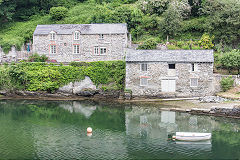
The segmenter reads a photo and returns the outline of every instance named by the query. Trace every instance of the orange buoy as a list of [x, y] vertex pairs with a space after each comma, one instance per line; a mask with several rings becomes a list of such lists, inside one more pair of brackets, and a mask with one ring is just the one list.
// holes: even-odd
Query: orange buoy
[[90, 127], [87, 128], [87, 133], [92, 133], [92, 128]]

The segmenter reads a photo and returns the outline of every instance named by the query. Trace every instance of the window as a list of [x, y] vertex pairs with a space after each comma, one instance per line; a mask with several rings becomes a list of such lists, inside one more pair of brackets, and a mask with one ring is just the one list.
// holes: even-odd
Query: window
[[99, 34], [99, 39], [104, 39], [104, 35], [103, 34]]
[[170, 70], [171, 69], [175, 69], [175, 64], [168, 64]]
[[74, 34], [74, 40], [79, 40], [80, 38], [80, 32], [78, 31], [77, 30]]
[[50, 54], [56, 54], [56, 45], [50, 45]]
[[94, 55], [99, 55], [99, 48], [100, 47], [96, 46], [94, 48]]
[[101, 47], [100, 50], [100, 55], [106, 55], [107, 49], [105, 47]]
[[141, 71], [147, 71], [147, 64], [141, 64]]
[[198, 85], [198, 79], [196, 78], [191, 78], [190, 81], [190, 86], [193, 87], [197, 87]]
[[192, 63], [191, 66], [191, 70], [192, 72], [197, 71], [198, 71], [198, 64], [196, 63]]
[[140, 78], [140, 86], [147, 86], [148, 84], [148, 78]]
[[54, 32], [50, 32], [50, 40], [56, 40], [56, 33]]
[[80, 46], [78, 45], [72, 45], [74, 46], [73, 50], [74, 48], [74, 54], [79, 54], [80, 52]]

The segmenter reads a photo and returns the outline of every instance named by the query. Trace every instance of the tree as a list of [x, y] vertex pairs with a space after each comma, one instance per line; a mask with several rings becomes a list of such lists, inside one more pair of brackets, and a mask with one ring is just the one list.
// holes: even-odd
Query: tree
[[169, 2], [169, 0], [140, 0], [138, 3], [138, 7], [146, 14], [155, 14], [160, 15], [167, 9]]
[[220, 42], [227, 44], [232, 44], [236, 46], [239, 44], [240, 40], [240, 11], [240, 1], [238, 0], [205, 0], [207, 1], [203, 3], [203, 6], [201, 10], [203, 15], [208, 16], [205, 27], [207, 31], [216, 36], [216, 41], [218, 42], [222, 41]]
[[156, 49], [157, 43], [155, 39], [151, 38], [149, 39], [146, 40], [146, 42], [145, 40], [143, 44], [139, 45], [137, 49]]
[[13, 0], [1, 0], [0, 5], [0, 24], [2, 24], [11, 20], [12, 20], [12, 16], [13, 17], [16, 6], [16, 2]]
[[187, 18], [189, 15], [191, 8], [186, 0], [179, 1], [177, 0], [173, 0], [169, 5], [168, 9], [163, 13], [163, 16], [164, 18], [160, 25], [162, 30], [165, 35], [174, 36], [178, 34], [181, 30], [181, 26], [183, 19]]
[[63, 7], [52, 7], [50, 10], [50, 14], [52, 18], [52, 19], [56, 20], [60, 20], [66, 17], [67, 12], [68, 12], [67, 8]]
[[220, 60], [221, 68], [226, 69], [230, 72], [233, 70], [238, 70], [238, 75], [240, 72], [240, 50], [233, 50], [230, 52], [224, 53], [222, 57], [220, 57]]

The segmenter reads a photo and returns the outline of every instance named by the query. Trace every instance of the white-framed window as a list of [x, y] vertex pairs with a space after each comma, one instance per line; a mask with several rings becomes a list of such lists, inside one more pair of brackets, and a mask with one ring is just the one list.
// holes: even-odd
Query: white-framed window
[[191, 66], [191, 71], [193, 72], [198, 71], [198, 63], [192, 63]]
[[198, 85], [198, 78], [191, 78], [190, 81], [190, 87], [197, 87]]
[[94, 48], [94, 55], [99, 55], [99, 48], [100, 47], [96, 46]]
[[104, 34], [99, 34], [99, 39], [104, 39]]
[[53, 30], [51, 33], [50, 31], [50, 40], [56, 40], [56, 34]]
[[107, 51], [106, 47], [100, 47], [100, 55], [106, 55]]
[[50, 45], [50, 54], [56, 54], [56, 45]]
[[74, 40], [79, 40], [80, 38], [80, 32], [79, 31], [75, 31], [74, 34]]
[[73, 53], [76, 54], [80, 54], [80, 45], [73, 45]]
[[148, 65], [146, 63], [142, 63], [141, 65], [140, 63], [140, 70], [143, 71], [147, 71], [148, 69]]
[[148, 84], [148, 78], [145, 77], [141, 77], [140, 80], [140, 86], [147, 86]]

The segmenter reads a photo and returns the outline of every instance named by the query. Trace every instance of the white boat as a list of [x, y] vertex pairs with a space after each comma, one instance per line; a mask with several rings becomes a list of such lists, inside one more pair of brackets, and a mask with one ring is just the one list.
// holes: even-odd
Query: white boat
[[210, 140], [211, 138], [211, 133], [205, 133], [189, 132], [176, 132], [176, 136], [173, 136], [173, 138], [177, 139], [175, 140], [184, 141], [203, 141]]

